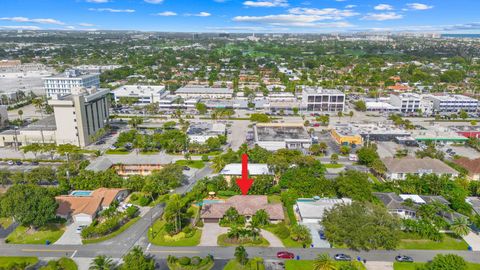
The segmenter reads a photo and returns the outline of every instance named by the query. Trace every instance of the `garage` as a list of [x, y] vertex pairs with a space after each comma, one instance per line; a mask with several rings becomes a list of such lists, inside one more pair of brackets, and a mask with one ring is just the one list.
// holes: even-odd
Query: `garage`
[[75, 222], [80, 223], [88, 224], [92, 223], [93, 217], [87, 214], [81, 213], [80, 214], [74, 215], [73, 218]]

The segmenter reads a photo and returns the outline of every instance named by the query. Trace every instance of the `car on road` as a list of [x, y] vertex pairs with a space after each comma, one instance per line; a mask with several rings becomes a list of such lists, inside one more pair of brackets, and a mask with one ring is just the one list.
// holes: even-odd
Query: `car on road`
[[33, 166], [39, 165], [39, 162], [37, 161], [33, 161], [29, 164], [31, 165], [35, 165]]
[[6, 163], [9, 165], [14, 165], [15, 164], [14, 161], [10, 160]]
[[76, 232], [77, 233], [81, 233], [83, 229], [87, 227], [87, 225], [81, 225], [77, 227]]
[[346, 254], [340, 253], [341, 254], [336, 254], [334, 255], [334, 259], [337, 261], [351, 261], [351, 256], [350, 256]]
[[296, 256], [293, 253], [285, 251], [279, 251], [281, 252], [277, 252], [277, 258], [284, 259], [292, 259]]
[[183, 170], [185, 170], [189, 171], [190, 169], [191, 168], [187, 166], [183, 166]]
[[20, 161], [15, 161], [15, 164], [20, 166], [21, 165], [24, 163]]
[[327, 240], [327, 239], [324, 232], [319, 232], [320, 239], [323, 240]]
[[412, 257], [404, 255], [399, 255], [395, 257], [395, 260], [398, 262], [412, 262], [414, 261]]
[[96, 142], [95, 145], [100, 145], [105, 144], [105, 140], [100, 140]]

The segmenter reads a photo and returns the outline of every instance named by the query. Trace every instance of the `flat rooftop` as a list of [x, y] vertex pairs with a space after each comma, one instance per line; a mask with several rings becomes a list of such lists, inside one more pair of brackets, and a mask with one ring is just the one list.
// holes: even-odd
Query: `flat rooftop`
[[344, 136], [353, 135], [381, 134], [394, 135], [409, 136], [410, 132], [403, 130], [398, 128], [393, 125], [383, 124], [361, 124], [356, 123], [352, 124], [341, 124], [334, 126], [335, 131], [339, 134]]
[[257, 137], [259, 141], [274, 141], [297, 140], [310, 140], [310, 136], [302, 124], [277, 124], [273, 123], [271, 124], [257, 124], [255, 127]]
[[461, 95], [431, 95], [431, 97], [440, 101], [477, 101], [477, 102], [479, 101], [475, 99], [467, 96]]
[[187, 132], [187, 135], [219, 135], [224, 134], [226, 129], [226, 125], [221, 123], [198, 123], [190, 126]]
[[344, 93], [339, 90], [335, 89], [326, 89], [319, 87], [307, 87], [302, 90], [304, 91], [308, 94], [331, 94], [344, 95]]
[[142, 85], [125, 85], [120, 87], [113, 90], [113, 93], [118, 96], [144, 96], [159, 95], [165, 91], [165, 86]]
[[233, 94], [233, 89], [225, 88], [220, 88], [200, 87], [182, 87], [184, 88], [180, 88], [175, 91], [176, 94]]

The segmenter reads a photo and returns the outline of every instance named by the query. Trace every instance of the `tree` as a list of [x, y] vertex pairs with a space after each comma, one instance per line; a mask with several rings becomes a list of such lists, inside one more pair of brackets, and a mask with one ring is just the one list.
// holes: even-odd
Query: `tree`
[[173, 223], [174, 227], [174, 230], [172, 234], [175, 234], [179, 232], [182, 228], [182, 211], [183, 205], [179, 194], [172, 194], [169, 199], [166, 205], [164, 215], [164, 219], [168, 221], [169, 223]]
[[468, 113], [466, 111], [462, 110], [459, 112], [459, 117], [464, 120], [468, 118]]
[[66, 156], [67, 158], [67, 163], [68, 161], [69, 163], [71, 154], [76, 153], [78, 153], [80, 150], [81, 149], [77, 146], [70, 144], [62, 144], [57, 146], [56, 151], [62, 156]]
[[128, 124], [132, 126], [132, 128], [137, 129], [137, 127], [143, 123], [143, 118], [136, 116], [134, 116], [129, 119]]
[[34, 105], [38, 112], [39, 110], [41, 114], [41, 118], [43, 118], [43, 114], [44, 100], [41, 98], [36, 98], [32, 100], [32, 104]]
[[367, 166], [370, 167], [375, 160], [379, 158], [378, 154], [375, 148], [370, 146], [371, 147], [363, 147], [359, 149], [356, 153], [358, 157], [359, 163]]
[[23, 114], [23, 110], [18, 110], [18, 114], [21, 121], [23, 122], [23, 116], [22, 118]]
[[343, 117], [343, 112], [341, 111], [340, 110], [337, 114], [337, 115], [339, 118]]
[[340, 152], [342, 155], [346, 155], [349, 154], [350, 150], [350, 147], [346, 145], [342, 145], [340, 148]]
[[361, 111], [363, 112], [367, 110], [365, 101], [361, 100], [359, 100], [354, 103], [356, 111], [357, 109], [357, 111]]
[[14, 185], [9, 188], [0, 202], [0, 214], [3, 216], [12, 216], [16, 221], [25, 226], [30, 226], [37, 228], [45, 225], [56, 217], [57, 204], [52, 194], [45, 188], [35, 185]]
[[248, 254], [244, 247], [240, 245], [240, 246], [237, 247], [236, 246], [234, 255], [237, 261], [238, 262], [242, 265], [246, 265], [248, 261]]
[[89, 270], [112, 270], [115, 268], [115, 264], [111, 258], [104, 255], [97, 255], [93, 260], [90, 265]]
[[313, 155], [320, 155], [318, 154], [322, 153], [322, 149], [319, 144], [312, 144], [309, 149], [309, 152]]
[[250, 121], [255, 122], [263, 123], [267, 123], [271, 121], [271, 119], [268, 115], [260, 113], [254, 113], [250, 115]]
[[336, 164], [337, 163], [339, 158], [338, 156], [339, 155], [335, 153], [330, 156], [330, 161], [332, 164]]
[[353, 119], [354, 113], [353, 111], [349, 111], [349, 115], [351, 119], [352, 117]]
[[456, 218], [450, 226], [451, 230], [456, 234], [460, 236], [464, 236], [466, 235], [470, 232], [469, 223], [468, 219], [465, 217], [458, 217], [460, 218]]
[[195, 105], [195, 107], [200, 114], [204, 115], [207, 111], [207, 105], [206, 107], [205, 103], [199, 102]]
[[375, 159], [371, 165], [372, 170], [378, 175], [382, 176], [383, 175], [386, 173], [387, 169], [384, 163], [379, 159]]
[[327, 253], [323, 253], [318, 255], [317, 256], [315, 260], [314, 259], [313, 270], [335, 270], [337, 269], [336, 264]]
[[267, 212], [263, 209], [259, 209], [252, 217], [252, 219], [251, 224], [255, 224], [257, 226], [263, 226], [269, 224], [269, 216]]
[[472, 126], [475, 126], [479, 123], [475, 120], [471, 120], [470, 123]]
[[366, 202], [357, 202], [355, 201], [350, 204], [338, 204], [324, 213], [321, 223], [324, 227], [325, 235], [332, 244], [343, 244], [352, 249], [357, 250], [367, 250], [383, 248], [390, 250], [395, 249], [399, 242], [400, 227], [401, 223], [399, 219], [391, 214], [382, 206]]
[[294, 115], [298, 115], [299, 109], [298, 107], [293, 107], [292, 110]]
[[37, 143], [33, 143], [22, 147], [22, 151], [25, 153], [32, 152], [36, 160], [37, 157], [37, 154], [42, 151], [42, 145], [41, 145]]
[[357, 201], [370, 201], [372, 198], [372, 185], [369, 179], [368, 174], [358, 171], [353, 170], [349, 170], [337, 177], [335, 182], [337, 186], [337, 190], [339, 197], [347, 197]]
[[468, 269], [468, 266], [466, 262], [463, 258], [458, 255], [454, 254], [450, 254], [442, 255], [444, 254], [439, 254], [434, 257], [432, 261], [428, 262], [423, 269], [428, 270], [464, 270]]
[[155, 268], [155, 261], [153, 258], [146, 256], [143, 252], [142, 248], [138, 246], [135, 246], [130, 252], [126, 254], [126, 255], [122, 257], [124, 262], [120, 269], [129, 270], [133, 269], [140, 270], [154, 270]]
[[311, 237], [310, 230], [304, 225], [296, 224], [291, 227], [291, 237], [293, 240], [302, 242], [304, 244], [309, 245], [311, 242]]

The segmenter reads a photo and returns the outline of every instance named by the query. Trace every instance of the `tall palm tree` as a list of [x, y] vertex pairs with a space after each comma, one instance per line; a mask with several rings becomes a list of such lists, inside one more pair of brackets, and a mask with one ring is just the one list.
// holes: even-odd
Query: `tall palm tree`
[[465, 217], [461, 217], [454, 220], [450, 227], [452, 231], [456, 234], [460, 236], [464, 236], [468, 234], [470, 232], [469, 223], [468, 219]]
[[214, 157], [212, 161], [213, 162], [212, 167], [215, 172], [219, 172], [225, 167], [226, 163], [226, 162], [222, 156], [220, 155], [218, 155]]
[[95, 257], [91, 263], [89, 269], [90, 270], [109, 270], [114, 269], [115, 265], [115, 264], [111, 258], [104, 255], [100, 255], [96, 257]]
[[313, 269], [314, 270], [336, 270], [337, 268], [336, 264], [335, 263], [330, 257], [327, 253], [323, 253], [318, 255], [314, 262]]

